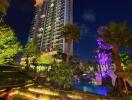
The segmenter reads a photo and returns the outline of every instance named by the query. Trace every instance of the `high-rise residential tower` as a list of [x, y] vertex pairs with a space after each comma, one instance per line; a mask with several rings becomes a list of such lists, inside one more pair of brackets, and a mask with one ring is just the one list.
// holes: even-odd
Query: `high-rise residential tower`
[[71, 24], [73, 21], [73, 0], [44, 0], [42, 4], [38, 6], [37, 6], [36, 10], [36, 14], [34, 18], [31, 31], [29, 37], [29, 41], [31, 41], [33, 40], [40, 50], [44, 52], [47, 51], [53, 51], [59, 49], [64, 53], [66, 52], [66, 43], [64, 37], [62, 35], [61, 30], [64, 25], [70, 22]]

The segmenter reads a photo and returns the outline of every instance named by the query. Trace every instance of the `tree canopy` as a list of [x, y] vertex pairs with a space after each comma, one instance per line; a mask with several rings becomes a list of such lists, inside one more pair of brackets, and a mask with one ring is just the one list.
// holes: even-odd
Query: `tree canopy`
[[33, 42], [29, 42], [25, 45], [24, 50], [24, 56], [35, 56], [39, 54], [40, 54], [40, 52], [36, 45], [35, 46]]
[[69, 66], [64, 63], [60, 63], [58, 64], [54, 64], [51, 68], [47, 73], [47, 79], [54, 83], [54, 85], [57, 85], [58, 87], [65, 88], [71, 88], [72, 86], [72, 82], [74, 74], [74, 71], [71, 66]]
[[118, 47], [126, 47], [124, 48], [132, 47], [132, 31], [129, 27], [128, 29], [128, 25], [125, 23], [121, 23], [111, 22], [105, 27], [100, 27], [99, 30], [102, 34], [99, 34], [99, 36], [103, 38], [106, 44], [114, 46], [112, 45], [116, 45]]
[[70, 23], [69, 23], [65, 25], [62, 29], [63, 36], [65, 37], [66, 41], [68, 41], [70, 39], [77, 41], [80, 40], [80, 30], [78, 26], [74, 24]]
[[132, 31], [128, 26], [126, 23], [122, 23], [110, 22], [107, 26], [99, 27], [99, 30], [98, 28], [99, 35], [98, 36], [102, 38], [104, 41], [106, 45], [112, 46], [112, 51], [114, 56], [114, 60], [116, 67], [116, 72], [118, 72], [122, 70], [121, 65], [121, 63], [119, 55], [120, 48], [131, 48], [132, 46]]
[[69, 64], [69, 60], [71, 52], [71, 48], [73, 41], [79, 41], [80, 39], [80, 30], [78, 26], [72, 23], [69, 23], [65, 25], [62, 29], [62, 35], [65, 39], [65, 41], [67, 44], [66, 51], [67, 55], [66, 59], [66, 63]]
[[0, 29], [0, 64], [5, 64], [9, 63], [13, 61], [13, 57], [19, 52], [21, 51], [21, 47], [20, 44], [17, 39], [13, 31], [10, 27], [5, 26], [7, 25], [2, 26], [1, 24]]

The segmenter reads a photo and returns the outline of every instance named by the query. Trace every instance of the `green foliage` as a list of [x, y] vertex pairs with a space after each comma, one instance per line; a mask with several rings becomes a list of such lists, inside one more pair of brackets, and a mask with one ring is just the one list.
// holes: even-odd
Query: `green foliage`
[[61, 59], [63, 61], [67, 60], [66, 59], [66, 54], [64, 53], [59, 52], [53, 56], [55, 60], [56, 59]]
[[41, 53], [40, 52], [37, 47], [36, 44], [35, 46], [33, 42], [28, 42], [24, 48], [24, 56], [37, 56]]
[[80, 40], [80, 30], [78, 26], [74, 24], [70, 23], [69, 23], [65, 25], [62, 29], [63, 36], [65, 37], [66, 41], [70, 40], [69, 39], [77, 41]]
[[48, 74], [48, 78], [47, 76], [48, 79], [59, 87], [66, 88], [71, 88], [72, 86], [72, 81], [71, 83], [74, 73], [74, 71], [71, 66], [67, 65], [64, 63], [59, 63], [61, 64], [56, 64], [52, 66], [50, 70], [47, 74]]
[[53, 56], [51, 55], [40, 55], [42, 56], [38, 57], [38, 59], [37, 59], [39, 64], [53, 64], [54, 60]]
[[99, 29], [103, 34], [98, 35], [103, 38], [105, 40], [106, 44], [114, 46], [112, 45], [114, 45], [118, 47], [123, 47], [127, 48], [125, 47], [129, 48], [127, 47], [132, 47], [132, 30], [129, 29], [126, 23], [121, 23], [111, 22], [106, 26], [107, 28], [100, 27]]
[[6, 64], [13, 61], [13, 57], [19, 52], [21, 51], [21, 48], [19, 43], [12, 29], [6, 26], [0, 26], [0, 64]]
[[87, 66], [86, 70], [89, 71], [98, 71], [98, 67], [96, 63], [92, 60], [88, 60], [87, 63], [88, 66]]
[[66, 24], [62, 29], [62, 34], [64, 35], [62, 35], [65, 39], [66, 44], [67, 42], [67, 46], [66, 50], [67, 48], [66, 52], [67, 54], [66, 61], [67, 65], [69, 63], [70, 53], [71, 55], [71, 50], [72, 42], [75, 41], [79, 41], [80, 39], [80, 30], [78, 26], [74, 24], [70, 23]]
[[126, 68], [128, 64], [132, 62], [132, 60], [129, 56], [127, 52], [120, 54], [121, 65], [123, 68], [124, 70]]

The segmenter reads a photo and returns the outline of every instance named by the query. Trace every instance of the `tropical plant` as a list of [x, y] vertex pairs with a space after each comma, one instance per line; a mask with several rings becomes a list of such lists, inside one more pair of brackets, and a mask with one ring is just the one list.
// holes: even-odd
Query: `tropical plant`
[[124, 70], [128, 67], [126, 66], [132, 62], [132, 60], [129, 56], [127, 52], [123, 53], [120, 54], [121, 66], [123, 69]]
[[[116, 71], [117, 75], [116, 84], [117, 84], [116, 86], [117, 90], [119, 90], [121, 92], [120, 90], [123, 90], [124, 85], [127, 92], [127, 88], [123, 79], [121, 75], [122, 75], [121, 73], [123, 72], [120, 72], [124, 69], [121, 68], [121, 63], [119, 55], [119, 49], [122, 48], [128, 48], [132, 47], [132, 31], [128, 27], [126, 23], [122, 23], [110, 22], [107, 26], [103, 27], [100, 27], [99, 30], [100, 32], [99, 37], [103, 38], [104, 42], [108, 45], [112, 46], [112, 50], [114, 58], [114, 62], [116, 66]], [[124, 83], [120, 83], [123, 82], [124, 82]]]
[[80, 39], [80, 30], [78, 26], [74, 24], [70, 23], [66, 24], [62, 29], [62, 33], [65, 39], [65, 41], [67, 44], [67, 48], [66, 52], [67, 56], [66, 59], [66, 63], [69, 64], [69, 60], [71, 52], [71, 48], [73, 41], [79, 41]]
[[67, 60], [66, 59], [66, 54], [61, 52], [56, 53], [58, 54], [53, 55], [54, 60], [59, 59], [63, 61]]
[[6, 64], [12, 62], [13, 62], [14, 56], [20, 52], [21, 51], [21, 47], [20, 44], [17, 39], [12, 29], [9, 27], [5, 25], [2, 26], [1, 24], [0, 29], [0, 64]]
[[127, 48], [132, 47], [132, 32], [128, 27], [126, 23], [120, 23], [112, 22], [107, 25], [109, 26], [105, 26], [108, 28], [100, 27], [99, 29], [102, 33], [103, 34], [99, 34], [99, 37], [103, 38], [106, 44], [112, 46], [112, 50], [114, 57], [114, 62], [116, 66], [116, 72], [118, 72], [122, 70], [121, 68], [121, 64], [119, 54], [119, 49], [122, 48]]
[[88, 70], [86, 71], [98, 71], [98, 67], [95, 61], [93, 60], [89, 60], [87, 61], [87, 65], [88, 65], [86, 69]]
[[58, 86], [56, 87], [67, 88], [71, 88], [72, 86], [72, 81], [74, 73], [74, 71], [70, 66], [65, 64], [66, 63], [61, 63], [57, 64], [54, 64], [49, 71], [48, 73], [47, 71], [47, 76], [48, 80], [51, 80], [49, 81], [56, 85]]

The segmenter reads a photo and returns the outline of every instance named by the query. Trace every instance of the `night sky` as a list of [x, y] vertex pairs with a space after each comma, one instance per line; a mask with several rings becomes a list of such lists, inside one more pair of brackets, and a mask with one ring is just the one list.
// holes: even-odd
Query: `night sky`
[[[111, 21], [122, 22], [127, 22], [130, 28], [131, 27], [132, 29], [132, 0], [74, 0], [74, 23], [75, 23], [80, 26], [81, 32], [81, 40], [79, 43], [75, 43], [74, 46], [74, 54], [76, 54], [80, 56], [83, 59], [91, 58], [93, 54], [93, 50], [97, 47], [96, 38], [97, 31], [96, 33], [96, 31], [99, 26], [104, 25]], [[26, 43], [29, 32], [30, 27], [34, 14], [34, 8], [35, 10], [34, 3], [36, 3], [32, 0], [12, 0], [11, 4], [7, 13], [7, 15], [5, 18], [6, 23], [10, 25], [15, 31], [17, 35], [18, 38], [22, 44], [25, 44]]]

